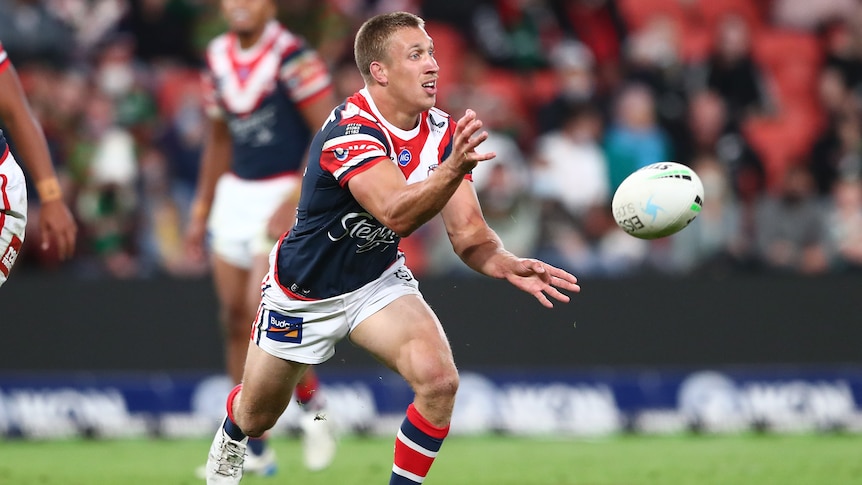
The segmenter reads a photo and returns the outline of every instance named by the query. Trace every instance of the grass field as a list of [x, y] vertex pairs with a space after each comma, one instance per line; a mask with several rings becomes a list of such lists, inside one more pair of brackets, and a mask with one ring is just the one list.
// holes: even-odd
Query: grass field
[[[618, 437], [595, 440], [522, 439], [505, 437], [451, 438], [446, 441], [434, 467], [425, 482], [429, 485], [768, 485], [862, 485], [862, 436], [825, 435], [767, 436], [746, 435], [727, 437], [682, 436], [668, 437]], [[203, 483], [193, 477], [193, 470], [204, 458], [210, 442], [201, 440], [123, 440], [119, 441], [0, 441], [0, 485], [180, 485]], [[393, 440], [386, 438], [344, 438], [336, 462], [326, 471], [311, 473], [301, 468], [299, 442], [288, 439], [274, 440], [281, 468], [274, 478], [247, 477], [242, 484], [329, 485], [371, 485], [388, 483]]]

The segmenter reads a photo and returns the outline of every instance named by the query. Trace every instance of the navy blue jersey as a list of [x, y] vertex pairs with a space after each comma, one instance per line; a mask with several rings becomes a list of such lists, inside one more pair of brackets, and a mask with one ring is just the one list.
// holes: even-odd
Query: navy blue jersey
[[300, 110], [303, 104], [308, 103], [331, 90], [331, 80], [325, 63], [302, 39], [286, 30], [277, 21], [271, 21], [256, 44], [250, 49], [242, 50], [235, 35], [229, 32], [211, 40], [207, 50], [208, 69], [204, 78], [204, 97], [208, 115], [225, 119], [230, 131], [233, 147], [231, 171], [242, 179], [263, 179], [298, 171], [312, 134]]
[[408, 184], [423, 181], [451, 153], [455, 124], [446, 113], [435, 108], [423, 113], [417, 127], [409, 131], [400, 130], [383, 119], [364, 88], [334, 110], [326, 124], [313, 139], [294, 226], [279, 244], [276, 260], [276, 281], [289, 296], [300, 299], [323, 299], [353, 291], [378, 278], [397, 258], [400, 238], [361, 206], [348, 189], [349, 179], [378, 163], [397, 163]]

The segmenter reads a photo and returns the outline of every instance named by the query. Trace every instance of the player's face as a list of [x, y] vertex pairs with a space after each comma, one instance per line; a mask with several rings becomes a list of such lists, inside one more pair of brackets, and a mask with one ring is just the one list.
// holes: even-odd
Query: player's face
[[273, 0], [221, 0], [222, 13], [228, 24], [230, 30], [239, 35], [252, 35], [261, 31], [268, 21], [275, 17], [275, 4]]
[[422, 28], [405, 28], [398, 31], [390, 40], [389, 53], [390, 57], [387, 68], [390, 91], [397, 99], [400, 105], [419, 112], [429, 109], [435, 105], [437, 92], [437, 82], [439, 67], [436, 60], [433, 56], [433, 47], [432, 40]]

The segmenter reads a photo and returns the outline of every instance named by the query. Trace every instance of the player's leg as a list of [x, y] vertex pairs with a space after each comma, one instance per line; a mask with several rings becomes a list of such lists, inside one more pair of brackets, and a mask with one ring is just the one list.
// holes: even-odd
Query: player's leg
[[229, 395], [226, 403], [227, 415], [216, 434], [209, 453], [206, 468], [206, 476], [208, 485], [237, 485], [242, 477], [247, 448], [248, 438], [261, 436], [275, 425], [290, 402], [295, 386], [308, 366], [274, 357], [254, 344], [249, 343], [242, 384], [237, 386]]
[[430, 468], [447, 434], [459, 381], [450, 346], [438, 318], [419, 295], [406, 295], [397, 299], [359, 324], [349, 336], [352, 342], [367, 350], [383, 363], [397, 372], [410, 384], [415, 393], [414, 402], [408, 407], [407, 414], [396, 437], [393, 469], [389, 485], [402, 485], [422, 483]]
[[224, 343], [224, 354], [227, 372], [234, 384], [238, 384], [242, 379], [248, 345], [250, 329], [254, 318], [254, 313], [249, 310], [245, 296], [248, 283], [250, 279], [248, 268], [239, 266], [231, 262], [217, 253], [213, 258], [213, 276], [219, 307], [219, 318], [222, 328]]

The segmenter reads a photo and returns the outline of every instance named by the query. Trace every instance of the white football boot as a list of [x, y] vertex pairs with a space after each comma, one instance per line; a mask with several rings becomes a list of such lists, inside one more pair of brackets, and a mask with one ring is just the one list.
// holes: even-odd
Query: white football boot
[[243, 469], [247, 451], [247, 437], [240, 441], [232, 440], [225, 432], [221, 425], [216, 433], [208, 455], [205, 474], [207, 485], [238, 485], [243, 475]]
[[337, 447], [337, 440], [334, 427], [324, 414], [320, 412], [304, 412], [301, 421], [304, 466], [309, 470], [318, 471], [327, 468], [332, 462], [335, 456]]

